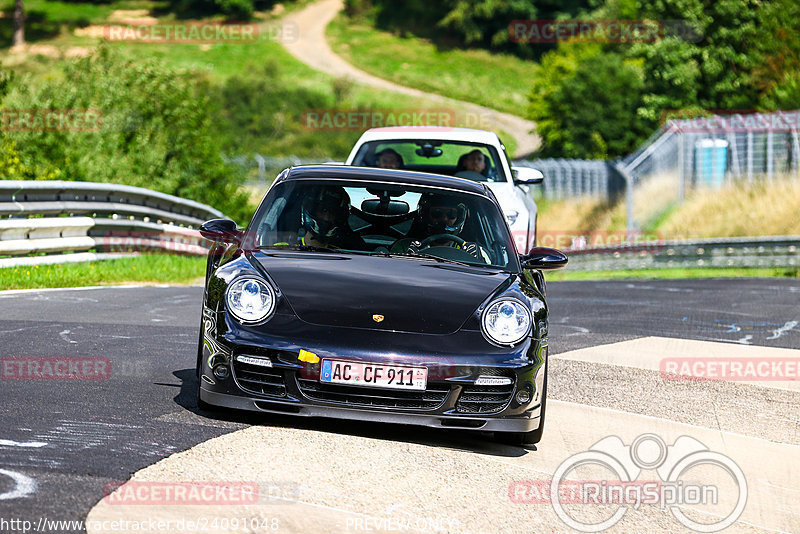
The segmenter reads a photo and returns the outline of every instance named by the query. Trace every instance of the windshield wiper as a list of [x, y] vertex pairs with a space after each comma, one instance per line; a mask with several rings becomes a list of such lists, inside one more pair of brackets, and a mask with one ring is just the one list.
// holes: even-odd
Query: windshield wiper
[[276, 248], [284, 250], [301, 251], [324, 252], [338, 253], [349, 252], [348, 250], [344, 249], [339, 249], [309, 245], [268, 245], [259, 247], [261, 249], [267, 249]]
[[484, 266], [483, 264], [479, 264], [460, 261], [431, 254], [424, 253], [418, 252], [410, 252], [400, 254], [395, 254], [395, 256], [412, 257], [428, 259], [432, 259], [438, 263], [449, 263], [468, 266], [473, 267], [480, 266]]

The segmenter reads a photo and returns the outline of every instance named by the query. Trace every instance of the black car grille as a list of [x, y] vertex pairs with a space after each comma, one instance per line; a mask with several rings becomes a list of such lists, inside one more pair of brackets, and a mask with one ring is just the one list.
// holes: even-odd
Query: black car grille
[[279, 397], [285, 397], [287, 394], [284, 371], [276, 369], [242, 363], [234, 359], [233, 366], [234, 377], [241, 388], [246, 392]]
[[426, 391], [415, 391], [365, 387], [358, 387], [335, 384], [322, 383], [317, 381], [298, 378], [298, 386], [301, 392], [307, 397], [314, 400], [354, 406], [410, 409], [433, 410], [441, 406], [445, 401], [450, 390], [449, 384], [429, 383]]
[[462, 391], [456, 404], [456, 412], [461, 413], [482, 414], [495, 413], [500, 411], [509, 403], [514, 392], [514, 380], [513, 376], [504, 372], [498, 372], [494, 370], [486, 369], [486, 372], [481, 372], [481, 376], [504, 376], [512, 379], [512, 383], [507, 385], [489, 386], [467, 385], [463, 386]]

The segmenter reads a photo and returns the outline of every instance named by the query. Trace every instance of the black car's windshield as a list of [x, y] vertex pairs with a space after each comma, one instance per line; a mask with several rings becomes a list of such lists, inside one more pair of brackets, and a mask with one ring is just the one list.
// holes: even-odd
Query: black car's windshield
[[443, 261], [510, 269], [515, 268], [514, 251], [501, 213], [494, 203], [480, 195], [418, 186], [365, 184], [361, 182], [294, 180], [280, 183], [273, 187], [263, 201], [252, 224], [259, 248], [290, 248], [298, 250], [319, 251], [333, 250], [342, 252], [437, 259]]
[[358, 166], [404, 169], [456, 176], [482, 182], [498, 182], [507, 181], [498, 151], [492, 145], [462, 141], [418, 140], [382, 140], [368, 142], [361, 146], [352, 163]]

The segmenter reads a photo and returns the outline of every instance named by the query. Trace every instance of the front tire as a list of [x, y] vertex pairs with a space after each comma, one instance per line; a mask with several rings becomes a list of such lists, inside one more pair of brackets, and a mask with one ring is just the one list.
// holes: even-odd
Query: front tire
[[201, 387], [202, 363], [203, 352], [205, 336], [205, 321], [201, 319], [200, 333], [198, 343], [198, 350], [196, 366], [196, 378], [197, 382], [196, 397], [196, 404], [199, 411], [203, 411], [210, 412], [216, 410], [215, 406], [207, 403], [201, 399], [200, 394]]

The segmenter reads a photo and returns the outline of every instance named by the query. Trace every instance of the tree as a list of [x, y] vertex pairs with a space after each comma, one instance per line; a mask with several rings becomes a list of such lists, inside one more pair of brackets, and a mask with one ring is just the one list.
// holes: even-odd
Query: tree
[[14, 28], [12, 46], [21, 46], [25, 44], [24, 27], [25, 14], [24, 11], [23, 0], [15, 0], [13, 24]]
[[544, 55], [540, 71], [535, 78], [530, 100], [530, 117], [537, 122], [537, 129], [544, 143], [539, 155], [547, 157], [586, 158], [597, 159], [618, 157], [628, 153], [650, 129], [649, 123], [637, 113], [644, 84], [642, 69], [633, 62], [625, 61], [620, 55], [604, 53], [598, 45], [582, 44], [570, 44]]
[[212, 104], [208, 89], [198, 78], [197, 73], [171, 67], [155, 59], [130, 60], [114, 49], [101, 47], [92, 56], [65, 63], [45, 79], [21, 75], [2, 102], [10, 109], [57, 110], [83, 111], [99, 120], [75, 122], [65, 121], [65, 128], [30, 130], [6, 133], [8, 140], [14, 142], [22, 165], [34, 168], [37, 178], [48, 176], [48, 169], [57, 169], [62, 180], [110, 182], [144, 187], [210, 204], [240, 221], [248, 218], [245, 195], [240, 192], [243, 173], [223, 161], [217, 126], [208, 111]]

